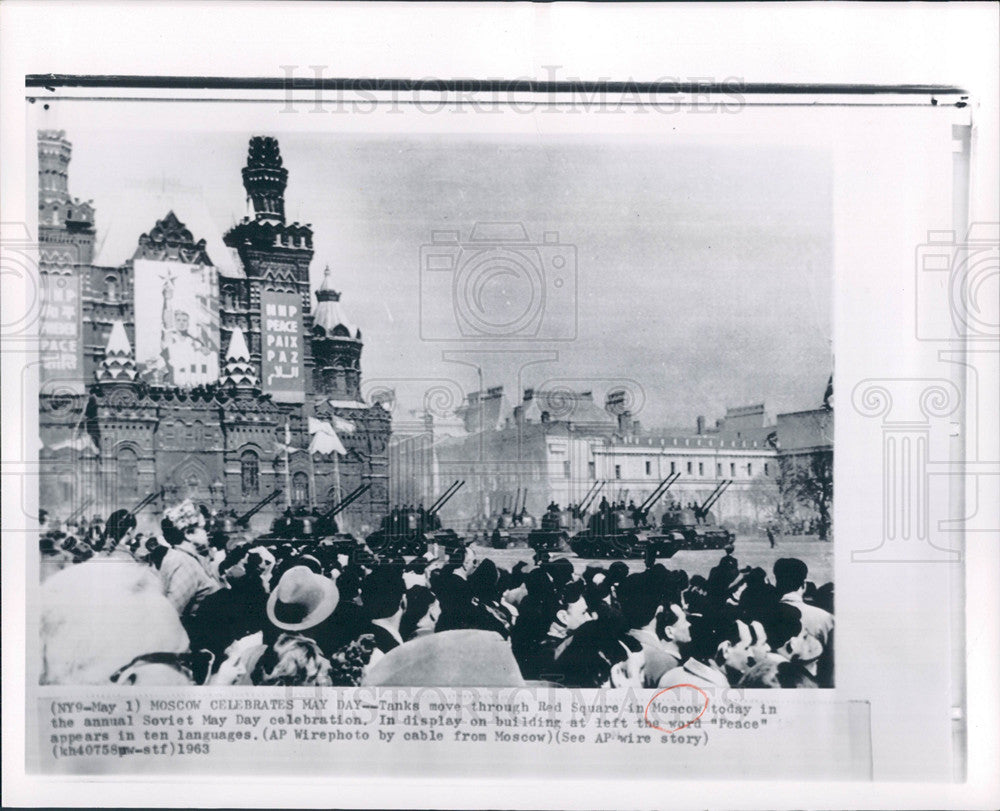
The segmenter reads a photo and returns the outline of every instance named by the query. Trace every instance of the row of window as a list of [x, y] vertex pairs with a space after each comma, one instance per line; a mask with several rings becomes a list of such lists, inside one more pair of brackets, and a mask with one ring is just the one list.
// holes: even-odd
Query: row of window
[[[120, 491], [127, 494], [137, 494], [139, 489], [139, 480], [138, 459], [136, 453], [128, 448], [122, 448], [117, 455], [118, 478]], [[241, 456], [241, 488], [243, 496], [250, 497], [260, 495], [260, 463], [257, 454], [252, 451], [245, 451]], [[293, 499], [298, 503], [305, 503], [309, 502], [308, 478], [304, 472], [294, 474], [292, 483]], [[306, 488], [302, 496], [302, 487]]]
[[[737, 478], [737, 463], [729, 463], [728, 474], [730, 478]], [[689, 460], [686, 464], [686, 475], [695, 475], [695, 463]], [[716, 463], [715, 477], [722, 477], [724, 473], [724, 463]], [[596, 478], [596, 462], [589, 462], [589, 471], [591, 480]], [[705, 462], [697, 462], [697, 476], [705, 476]], [[751, 478], [754, 474], [753, 463], [749, 462], [745, 466], [747, 478]], [[615, 479], [622, 479], [622, 467], [619, 463], [614, 467]], [[648, 476], [652, 475], [652, 462], [647, 460], [645, 464], [645, 474]], [[670, 461], [670, 475], [677, 473], [678, 462]], [[770, 475], [770, 466], [766, 461], [763, 465], [764, 476]], [[569, 478], [568, 463], [565, 463], [566, 476]]]
[[[596, 480], [596, 461], [588, 461], [588, 475], [591, 480]], [[571, 479], [571, 469], [569, 460], [563, 460], [563, 478]], [[729, 478], [737, 478], [737, 463], [729, 463]], [[697, 476], [705, 476], [705, 462], [697, 462]], [[747, 478], [751, 478], [754, 474], [753, 463], [749, 462], [745, 466]], [[653, 475], [651, 460], [645, 460], [645, 476]], [[622, 479], [622, 467], [619, 463], [614, 466], [615, 479]], [[722, 477], [724, 473], [723, 463], [716, 463], [716, 477]], [[686, 474], [694, 475], [694, 463], [689, 460], [686, 464]], [[673, 460], [670, 464], [670, 474], [676, 473], [678, 463]], [[764, 476], [770, 475], [770, 466], [766, 461], [763, 465]]]

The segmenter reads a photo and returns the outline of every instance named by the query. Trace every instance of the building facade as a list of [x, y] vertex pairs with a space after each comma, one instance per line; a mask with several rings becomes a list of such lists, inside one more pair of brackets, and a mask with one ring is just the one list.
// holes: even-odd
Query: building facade
[[[136, 223], [133, 246], [121, 264], [107, 264], [94, 248], [98, 233], [94, 204], [71, 197], [67, 188], [71, 145], [62, 132], [39, 132], [39, 232], [42, 286], [40, 419], [41, 443], [40, 506], [53, 516], [102, 514], [132, 506], [147, 494], [163, 492], [140, 516], [140, 524], [155, 521], [165, 505], [187, 497], [214, 510], [247, 511], [278, 488], [283, 494], [255, 516], [254, 527], [263, 527], [285, 506], [326, 508], [360, 484], [371, 486], [347, 511], [343, 523], [358, 530], [375, 525], [388, 508], [388, 443], [391, 427], [388, 411], [360, 399], [362, 334], [345, 316], [328, 267], [314, 303], [308, 274], [314, 256], [311, 226], [285, 221], [284, 194], [288, 176], [275, 138], [252, 137], [243, 174], [249, 214], [223, 234], [196, 234], [185, 224], [183, 210], [165, 209], [154, 222]], [[319, 429], [336, 432], [344, 454], [313, 442]]]
[[589, 392], [525, 390], [520, 404], [506, 410], [503, 389], [497, 387], [471, 394], [457, 412], [466, 430], [459, 434], [435, 436], [435, 422], [428, 414], [420, 432], [421, 442], [395, 440], [390, 474], [394, 482], [406, 480], [401, 492], [439, 492], [456, 478], [467, 483], [443, 512], [456, 525], [497, 514], [514, 504], [518, 493], [529, 514], [539, 516], [551, 501], [561, 505], [578, 504], [596, 487], [600, 488], [594, 503], [605, 497], [609, 500], [640, 503], [668, 476], [679, 475], [652, 512], [657, 517], [670, 502], [702, 504], [723, 481], [731, 482], [712, 510], [719, 521], [742, 531], [753, 531], [774, 520], [783, 473], [790, 463], [801, 464], [809, 452], [820, 451], [832, 457], [832, 410], [822, 408], [771, 418], [762, 403], [732, 408], [709, 428], [702, 417], [691, 430], [648, 430], [639, 425], [612, 394], [602, 409]]

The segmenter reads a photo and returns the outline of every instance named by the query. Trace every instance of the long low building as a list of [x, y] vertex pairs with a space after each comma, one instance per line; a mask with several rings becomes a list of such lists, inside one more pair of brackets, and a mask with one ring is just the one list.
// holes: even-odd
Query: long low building
[[395, 434], [390, 448], [390, 484], [407, 502], [430, 501], [453, 480], [466, 480], [466, 485], [444, 510], [455, 524], [496, 515], [517, 505], [537, 517], [551, 501], [561, 505], [578, 504], [598, 487], [596, 499], [641, 503], [668, 475], [679, 474], [668, 492], [652, 510], [655, 516], [672, 502], [702, 504], [722, 482], [730, 482], [712, 510], [720, 521], [747, 531], [779, 519], [812, 518], [813, 508], [788, 496], [792, 465], [805, 466], [817, 453], [832, 458], [832, 410], [827, 406], [771, 419], [762, 403], [731, 409], [710, 428], [701, 417], [692, 430], [645, 430], [611, 400], [598, 407], [591, 392], [549, 392], [526, 389], [518, 406], [508, 407], [501, 387], [472, 394], [455, 414], [465, 429], [456, 432], [454, 424], [440, 425], [428, 414], [419, 423], [418, 435]]

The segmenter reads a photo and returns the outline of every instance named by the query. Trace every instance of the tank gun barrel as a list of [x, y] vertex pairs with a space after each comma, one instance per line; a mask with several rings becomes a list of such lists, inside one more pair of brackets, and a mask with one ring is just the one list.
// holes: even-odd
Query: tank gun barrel
[[732, 483], [732, 479], [725, 479], [718, 485], [700, 507], [698, 511], [701, 515], [705, 515], [718, 500], [725, 491]]
[[87, 499], [65, 519], [65, 522], [69, 522], [75, 520], [94, 502], [95, 498], [91, 497]]
[[428, 514], [433, 514], [443, 502], [446, 497], [454, 487], [460, 483], [456, 479], [434, 502], [427, 510]]
[[600, 493], [606, 481], [601, 480], [596, 483], [596, 488], [583, 500], [579, 506], [579, 511], [581, 515], [587, 511], [593, 502]]
[[137, 503], [134, 507], [129, 510], [130, 514], [135, 515], [155, 500], [164, 494], [164, 488], [154, 493], [148, 495]]
[[581, 505], [586, 502], [600, 485], [600, 480], [595, 480], [583, 497], [580, 502]]
[[639, 510], [645, 515], [667, 491], [680, 476], [678, 471], [667, 476], [657, 487], [650, 496], [645, 499], [639, 507]]
[[359, 486], [331, 508], [323, 517], [328, 520], [334, 517], [360, 498], [373, 485], [366, 483]]
[[465, 483], [465, 480], [457, 481], [450, 487], [446, 491], [431, 508], [427, 513], [433, 515], [440, 511], [445, 505]]
[[247, 511], [236, 519], [235, 523], [239, 525], [248, 523], [251, 518], [262, 509], [281, 495], [283, 491], [279, 488], [274, 491], [260, 500]]

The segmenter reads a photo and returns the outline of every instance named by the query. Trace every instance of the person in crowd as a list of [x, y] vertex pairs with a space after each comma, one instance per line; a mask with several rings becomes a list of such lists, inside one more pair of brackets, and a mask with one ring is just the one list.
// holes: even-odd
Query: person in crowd
[[691, 625], [686, 613], [679, 603], [667, 601], [664, 610], [657, 616], [657, 636], [661, 641], [661, 649], [664, 662], [668, 667], [664, 670], [664, 674], [683, 663], [683, 654], [682, 649], [691, 642]]
[[53, 575], [74, 564], [74, 555], [63, 546], [68, 536], [62, 530], [53, 529], [40, 536], [39, 546], [41, 558], [40, 565], [40, 578], [43, 582]]
[[419, 637], [434, 633], [440, 613], [440, 604], [430, 588], [420, 585], [414, 585], [406, 590], [406, 607], [400, 621], [399, 632], [404, 642]]
[[691, 640], [687, 647], [688, 656], [683, 664], [664, 673], [657, 685], [661, 688], [672, 687], [684, 684], [690, 684], [703, 689], [713, 689], [730, 686], [729, 680], [726, 674], [724, 660], [719, 650], [724, 636], [711, 618], [702, 618], [696, 623], [691, 624]]
[[443, 569], [431, 574], [431, 584], [441, 604], [441, 614], [437, 626], [438, 631], [474, 628], [474, 611], [472, 591], [468, 582], [469, 575], [476, 568], [476, 555], [471, 547], [458, 546], [448, 551], [448, 563]]
[[503, 603], [500, 588], [501, 575], [494, 562], [488, 558], [483, 560], [469, 576], [467, 580], [471, 597], [471, 608], [468, 627], [496, 632], [505, 639], [509, 638], [513, 621], [513, 614]]
[[417, 586], [427, 587], [429, 585], [427, 576], [428, 562], [425, 558], [417, 557], [403, 565], [403, 578], [407, 589]]
[[623, 622], [618, 619], [593, 619], [583, 623], [573, 632], [564, 648], [558, 650], [553, 667], [556, 673], [552, 680], [566, 687], [589, 689], [608, 687], [615, 688], [633, 687], [638, 688], [643, 686], [644, 655], [641, 643], [629, 636]]
[[219, 569], [224, 587], [207, 596], [202, 603], [196, 619], [188, 624], [192, 648], [209, 650], [221, 661], [222, 654], [234, 642], [242, 637], [262, 631], [267, 621], [266, 606], [268, 597], [260, 578], [261, 557], [249, 554], [248, 548], [244, 546], [230, 551], [220, 564]]
[[574, 580], [557, 589], [551, 584], [539, 586], [536, 597], [519, 616], [514, 651], [526, 680], [551, 680], [561, 684], [567, 676], [561, 667], [557, 667], [556, 661], [568, 648], [576, 631], [594, 618], [585, 598], [586, 585], [581, 580]]
[[189, 650], [189, 639], [174, 607], [163, 594], [160, 580], [155, 571], [132, 560], [100, 557], [66, 567], [42, 582], [40, 598], [40, 683], [65, 685], [108, 684], [112, 675], [139, 656], [155, 652], [179, 654]]
[[825, 610], [804, 601], [804, 595], [807, 583], [808, 566], [798, 558], [781, 558], [775, 562], [773, 569], [776, 592], [782, 602], [795, 607], [800, 611], [803, 630], [818, 640], [825, 646], [833, 629], [833, 616]]
[[221, 581], [221, 575], [219, 568], [224, 559], [226, 558], [229, 540], [229, 534], [219, 528], [215, 528], [212, 532], [208, 534], [208, 544], [207, 557], [209, 561], [209, 565], [216, 578]]
[[656, 687], [664, 674], [680, 664], [672, 649], [668, 650], [657, 632], [658, 619], [664, 610], [663, 598], [664, 588], [651, 569], [643, 573], [630, 575], [622, 582], [617, 591], [622, 616], [628, 635], [640, 643], [644, 656], [643, 678], [645, 687]]
[[[448, 546], [416, 558], [354, 550], [313, 538], [231, 538], [207, 533], [205, 512], [186, 501], [165, 511], [158, 536], [142, 536], [128, 510], [114, 511], [105, 521], [45, 528], [39, 544], [47, 607], [43, 622], [46, 644], [43, 677], [46, 683], [193, 684], [352, 686], [364, 683], [365, 674], [391, 653], [392, 684], [406, 682], [405, 662], [419, 663], [424, 654], [396, 655], [413, 643], [454, 633], [433, 650], [462, 651], [451, 639], [476, 638], [484, 649], [500, 646], [516, 670], [511, 679], [580, 688], [620, 687], [661, 688], [685, 683], [703, 687], [828, 687], [833, 685], [833, 585], [810, 583], [806, 563], [795, 558], [779, 558], [771, 571], [738, 564], [732, 547], [706, 574], [668, 568], [651, 554], [643, 561], [581, 564], [559, 553], [526, 554], [509, 571], [465, 545]], [[113, 633], [124, 644], [102, 648], [80, 627], [94, 612], [88, 589], [124, 595], [125, 617], [143, 617], [133, 633]], [[130, 625], [119, 616], [113, 627]]]
[[304, 565], [288, 568], [278, 581], [269, 596], [266, 607], [266, 616], [278, 634], [272, 643], [263, 646], [259, 656], [250, 671], [252, 684], [275, 686], [295, 685], [332, 686], [332, 666], [315, 639], [315, 629], [334, 612], [339, 601], [339, 593], [335, 583]]
[[371, 633], [374, 637], [376, 650], [384, 654], [401, 644], [403, 640], [400, 630], [400, 623], [406, 607], [406, 589], [401, 570], [393, 565], [375, 568], [362, 582], [360, 590], [362, 606], [369, 622], [363, 633]]
[[157, 555], [158, 567], [166, 596], [174, 606], [185, 626], [193, 622], [204, 599], [222, 586], [212, 572], [206, 555], [209, 547], [202, 514], [194, 508], [189, 500], [168, 511], [161, 526], [166, 540], [172, 545], [161, 555]]
[[106, 555], [125, 559], [134, 559], [129, 549], [129, 544], [135, 531], [137, 524], [135, 517], [129, 510], [120, 509], [112, 513], [103, 529], [99, 544]]
[[801, 663], [771, 659], [767, 659], [750, 668], [738, 683], [738, 687], [747, 689], [776, 688], [815, 688], [819, 686]]

